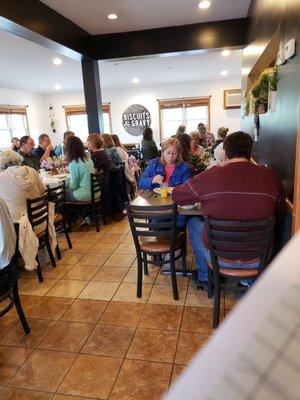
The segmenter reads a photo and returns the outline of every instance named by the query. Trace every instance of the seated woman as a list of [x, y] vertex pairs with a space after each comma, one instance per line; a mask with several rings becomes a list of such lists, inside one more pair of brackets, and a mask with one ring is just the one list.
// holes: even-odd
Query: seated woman
[[17, 137], [13, 137], [11, 140], [11, 149], [16, 152], [18, 152], [20, 148], [20, 142], [18, 138]]
[[91, 153], [91, 158], [93, 162], [94, 166], [96, 172], [103, 170], [105, 177], [107, 177], [109, 171], [113, 166], [113, 162], [111, 158], [103, 148], [103, 141], [101, 135], [98, 133], [93, 133], [88, 136], [87, 140], [87, 144], [88, 148]]
[[75, 137], [70, 137], [67, 141], [65, 149], [66, 160], [69, 164], [70, 181], [68, 189], [66, 191], [66, 200], [74, 202], [79, 201], [91, 201], [91, 193], [90, 174], [94, 172], [94, 165], [91, 159], [85, 152], [84, 146], [82, 142], [78, 137], [74, 136]]
[[122, 164], [122, 159], [119, 154], [115, 147], [114, 143], [110, 135], [108, 134], [102, 134], [103, 144], [103, 146], [106, 151], [111, 158], [114, 163], [117, 164]]
[[26, 204], [26, 199], [32, 199], [40, 196], [45, 193], [45, 189], [38, 172], [32, 168], [27, 166], [22, 166], [22, 159], [20, 155], [11, 150], [7, 150], [0, 152], [0, 191], [2, 199], [7, 203], [13, 221], [19, 221], [22, 215], [27, 213]]
[[57, 157], [64, 156], [65, 154], [65, 148], [67, 141], [69, 137], [74, 137], [75, 135], [75, 133], [71, 131], [65, 131], [63, 135], [63, 143], [55, 147], [54, 151], [54, 155]]
[[227, 135], [229, 128], [221, 127], [218, 129], [217, 136], [218, 139], [217, 139], [214, 144], [209, 151], [213, 156], [214, 154], [214, 152], [217, 147], [222, 143]]
[[162, 145], [162, 153], [161, 157], [151, 161], [139, 179], [139, 187], [142, 189], [151, 190], [158, 187], [163, 184], [173, 187], [187, 181], [190, 176], [190, 170], [188, 165], [183, 162], [182, 158], [180, 145], [177, 139], [172, 138], [165, 141]]
[[191, 153], [197, 155], [201, 156], [204, 154], [205, 150], [203, 146], [201, 143], [203, 144], [204, 137], [203, 137], [202, 141], [198, 130], [190, 133], [191, 141], [190, 143]]
[[184, 133], [181, 133], [177, 135], [177, 139], [179, 142], [181, 146], [181, 152], [184, 163], [185, 162], [189, 165], [192, 177], [203, 171], [206, 167], [202, 160], [200, 156], [196, 154], [192, 154], [191, 149], [191, 138], [188, 134]]
[[142, 151], [143, 157], [147, 165], [152, 159], [159, 157], [158, 156], [158, 150], [155, 142], [153, 139], [153, 131], [150, 127], [146, 127], [143, 132], [143, 138], [141, 144]]
[[128, 162], [128, 159], [129, 157], [125, 149], [122, 145], [118, 136], [119, 135], [113, 134], [111, 135], [110, 135], [113, 141], [115, 147], [118, 153], [122, 160], [123, 161]]

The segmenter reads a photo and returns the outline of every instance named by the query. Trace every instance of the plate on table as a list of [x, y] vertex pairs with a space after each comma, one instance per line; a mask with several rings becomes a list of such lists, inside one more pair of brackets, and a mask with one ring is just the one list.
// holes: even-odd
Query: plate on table
[[[171, 194], [174, 188], [175, 187], [169, 187], [165, 188], [167, 189], [168, 194]], [[160, 192], [161, 188], [154, 188], [153, 190], [155, 193], [160, 194]]]
[[188, 210], [192, 209], [196, 207], [197, 207], [198, 204], [196, 202], [195, 204], [189, 205], [180, 206], [181, 209]]

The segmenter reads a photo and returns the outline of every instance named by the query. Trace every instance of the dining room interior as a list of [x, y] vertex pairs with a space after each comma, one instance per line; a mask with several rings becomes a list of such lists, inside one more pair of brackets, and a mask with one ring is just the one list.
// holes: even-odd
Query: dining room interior
[[[287, 389], [278, 377], [278, 393], [273, 380], [263, 385], [264, 371], [255, 382], [250, 376], [224, 378], [228, 371], [217, 371], [211, 393], [196, 392], [198, 364], [204, 377], [213, 366], [204, 363], [216, 349], [231, 361], [233, 343], [227, 341], [231, 330], [242, 334], [248, 324], [237, 322], [244, 309], [259, 324], [259, 308], [263, 289], [275, 301], [283, 289], [282, 254], [286, 254], [293, 272], [300, 219], [300, 138], [299, 4], [296, 0], [184, 1], [112, 1], [3, 0], [0, 5], [0, 256], [0, 400], [159, 399], [226, 399], [296, 399], [300, 389], [295, 377]], [[287, 338], [292, 328], [276, 332], [280, 322], [269, 329], [274, 335], [274, 343]], [[289, 309], [275, 315], [282, 323], [291, 318]], [[253, 350], [259, 367], [264, 364], [255, 343]], [[1, 272], [13, 268], [13, 281]], [[34, 167], [32, 157], [37, 158], [38, 167]], [[237, 347], [247, 348], [236, 339]], [[300, 354], [299, 343], [294, 354]]]

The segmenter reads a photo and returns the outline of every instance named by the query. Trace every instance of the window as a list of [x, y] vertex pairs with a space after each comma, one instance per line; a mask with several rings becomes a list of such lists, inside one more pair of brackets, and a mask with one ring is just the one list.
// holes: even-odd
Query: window
[[10, 148], [12, 138], [17, 137], [19, 138], [25, 135], [29, 134], [28, 124], [26, 111], [26, 107], [10, 106], [0, 106], [0, 148]]
[[[67, 129], [75, 132], [76, 136], [78, 136], [81, 140], [85, 142], [89, 133], [88, 130], [88, 125], [87, 118], [86, 109], [84, 105], [77, 106], [68, 106], [64, 107], [66, 117]], [[111, 126], [110, 105], [108, 104], [103, 104], [102, 107], [103, 112], [104, 132], [107, 133], [111, 133]]]
[[159, 100], [160, 129], [160, 138], [163, 140], [175, 134], [179, 125], [185, 124], [187, 133], [197, 129], [198, 124], [201, 122], [209, 126], [210, 106], [210, 97], [200, 98], [187, 98], [168, 100]]

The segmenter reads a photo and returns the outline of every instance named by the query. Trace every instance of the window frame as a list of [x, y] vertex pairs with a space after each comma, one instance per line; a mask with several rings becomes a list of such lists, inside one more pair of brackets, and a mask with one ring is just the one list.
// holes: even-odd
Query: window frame
[[[24, 134], [30, 136], [29, 123], [28, 124], [27, 107], [29, 106], [9, 105], [0, 105], [0, 114], [8, 115], [12, 115], [15, 114], [25, 116], [25, 125], [26, 123], [25, 129], [26, 133]], [[7, 125], [10, 132], [10, 140], [14, 137], [16, 136], [13, 131], [15, 130], [13, 128], [10, 124], [8, 120], [7, 121]], [[2, 149], [4, 149], [4, 147], [0, 147]], [[10, 144], [8, 146], [10, 149]]]
[[203, 105], [208, 107], [208, 130], [210, 130], [210, 102], [211, 96], [202, 96], [200, 97], [187, 97], [183, 98], [165, 99], [158, 99], [159, 122], [159, 127], [160, 141], [164, 141], [163, 134], [163, 130], [162, 111], [163, 109], [178, 108], [178, 107], [183, 108], [188, 108], [190, 103], [194, 106], [203, 106]]
[[[67, 130], [69, 130], [68, 117], [68, 116], [73, 115], [87, 114], [85, 105], [71, 105], [69, 106], [63, 106], [65, 113], [66, 124]], [[103, 132], [106, 133], [112, 134], [112, 123], [111, 114], [110, 103], [103, 103], [102, 106], [102, 112], [104, 113], [108, 113], [109, 115], [110, 132]]]

